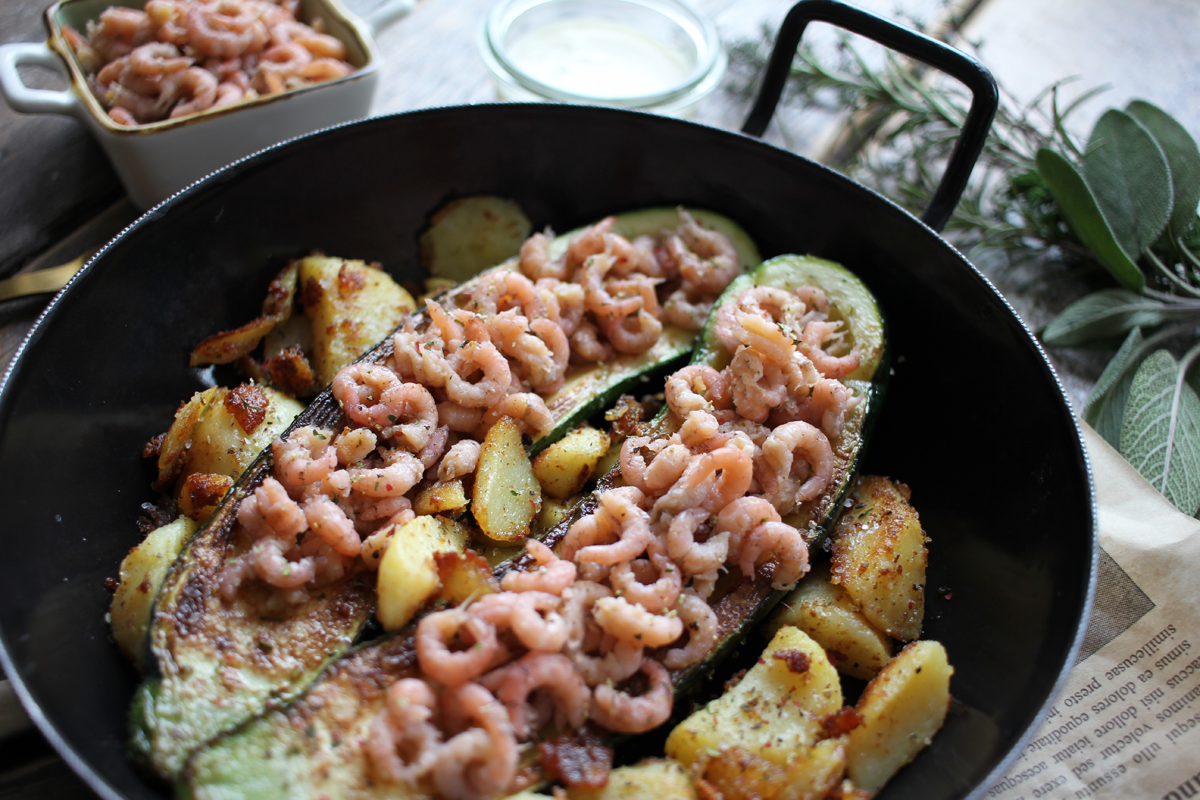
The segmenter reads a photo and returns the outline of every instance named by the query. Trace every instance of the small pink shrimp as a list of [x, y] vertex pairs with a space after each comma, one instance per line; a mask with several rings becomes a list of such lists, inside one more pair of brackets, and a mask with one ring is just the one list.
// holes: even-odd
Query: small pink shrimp
[[595, 363], [609, 361], [613, 355], [613, 348], [600, 340], [598, 330], [589, 320], [582, 320], [570, 338], [571, 352], [571, 358], [586, 363]]
[[620, 462], [622, 476], [626, 482], [638, 488], [648, 495], [656, 495], [667, 489], [676, 482], [686, 469], [692, 458], [692, 453], [688, 447], [679, 443], [669, 445], [656, 454], [647, 467], [641, 451], [651, 443], [650, 437], [630, 437], [622, 443]]
[[[557, 322], [566, 336], [572, 337], [583, 321], [585, 310], [584, 304], [585, 294], [584, 288], [577, 284], [549, 279], [544, 279], [538, 284], [551, 290], [558, 307]], [[553, 281], [552, 285], [547, 286], [548, 281]]]
[[526, 539], [526, 550], [533, 559], [536, 566], [530, 571], [510, 570], [501, 578], [501, 590], [515, 592], [529, 592], [534, 591], [559, 595], [574, 582], [577, 572], [575, 564], [557, 557], [549, 547], [534, 539]]
[[[289, 496], [285, 487], [273, 477], [267, 477], [259, 487], [254, 490], [255, 506], [255, 513], [259, 514], [267, 526], [275, 536], [290, 543], [300, 533], [307, 529], [308, 523], [300, 506]], [[243, 503], [245, 507], [249, 501], [248, 497]]]
[[170, 44], [153, 42], [135, 47], [128, 56], [128, 66], [136, 74], [146, 76], [161, 76], [175, 73], [186, 69], [194, 63], [194, 59], [182, 56], [177, 48]]
[[671, 644], [683, 634], [683, 622], [676, 616], [665, 616], [654, 613], [621, 597], [599, 598], [592, 607], [592, 615], [597, 625], [607, 633], [619, 640], [631, 645], [649, 647], [657, 647]]
[[515, 593], [509, 622], [512, 630], [522, 644], [531, 650], [551, 652], [561, 650], [567, 641], [567, 623], [557, 611], [562, 600], [556, 595], [539, 591], [526, 591], [519, 593]]
[[725, 563], [729, 550], [729, 533], [715, 533], [706, 541], [702, 543], [694, 541], [696, 532], [711, 516], [710, 512], [702, 508], [694, 508], [682, 511], [671, 519], [666, 538], [667, 552], [671, 559], [690, 576], [705, 573], [720, 567]]
[[361, 425], [381, 429], [391, 424], [388, 418], [391, 412], [381, 399], [387, 390], [401, 385], [401, 379], [394, 371], [384, 366], [372, 364], [354, 363], [342, 369], [336, 374], [331, 387], [332, 394], [337, 399], [348, 416], [355, 422]]
[[536, 691], [546, 691], [554, 701], [556, 725], [560, 732], [574, 731], [583, 726], [590, 709], [591, 693], [587, 685], [568, 658], [562, 654], [531, 652], [514, 662], [485, 676], [480, 682], [495, 693], [498, 699], [506, 705], [517, 740], [528, 740], [537, 732], [536, 727], [530, 724], [530, 712], [529, 697]]
[[271, 446], [278, 474], [287, 486], [300, 487], [321, 481], [339, 466], [336, 448], [330, 447], [333, 437], [333, 432], [311, 426], [303, 426], [292, 431], [286, 439], [276, 439]]
[[663, 305], [663, 319], [667, 322], [685, 330], [697, 332], [702, 330], [714, 307], [714, 302], [710, 301], [690, 299], [687, 291], [681, 288], [671, 293]]
[[522, 431], [535, 439], [544, 435], [552, 429], [555, 420], [541, 396], [526, 391], [509, 395], [483, 413], [477, 432], [481, 438], [501, 416], [508, 416], [520, 425]]
[[519, 754], [512, 726], [505, 708], [487, 689], [476, 683], [468, 683], [444, 693], [443, 704], [447, 709], [454, 707], [457, 713], [479, 725], [459, 733], [440, 747], [432, 771], [433, 783], [440, 796], [457, 800], [490, 800], [503, 794], [516, 776]]
[[476, 468], [481, 450], [481, 444], [475, 440], [465, 439], [454, 444], [443, 457], [438, 467], [437, 476], [439, 481], [447, 482], [464, 475], [473, 474]]
[[386, 498], [404, 495], [423, 478], [424, 468], [420, 461], [410, 453], [401, 451], [394, 454], [395, 462], [382, 468], [348, 469], [352, 490], [371, 497]]
[[443, 344], [443, 348], [447, 353], [454, 352], [466, 342], [463, 327], [442, 305], [430, 298], [426, 298], [426, 309], [433, 327], [439, 335]]
[[729, 238], [719, 232], [702, 228], [686, 210], [679, 208], [680, 223], [676, 235], [668, 236], [664, 243], [664, 251], [668, 260], [678, 269], [684, 280], [684, 286], [695, 291], [717, 295], [741, 272], [740, 258]]
[[857, 345], [847, 354], [839, 357], [831, 355], [823, 349], [825, 342], [835, 337], [841, 326], [840, 322], [814, 320], [808, 323], [803, 330], [800, 346], [801, 352], [809, 358], [820, 372], [827, 378], [842, 379], [857, 369], [861, 361], [861, 347]]
[[381, 426], [381, 434], [387, 438], [394, 437], [412, 452], [419, 452], [429, 443], [439, 425], [439, 417], [436, 402], [428, 389], [418, 383], [398, 383], [390, 386], [382, 392], [380, 404], [385, 411], [387, 424]]
[[569, 355], [568, 340], [556, 324], [546, 319], [530, 320], [511, 309], [495, 315], [491, 321], [497, 342], [502, 352], [515, 358], [534, 389], [548, 393], [561, 386]]
[[772, 409], [782, 404], [787, 396], [787, 387], [784, 375], [777, 364], [752, 347], [740, 346], [727, 369], [733, 403], [739, 415], [748, 420], [759, 423], [764, 422]]
[[[823, 492], [833, 476], [835, 461], [828, 438], [817, 427], [802, 421], [788, 422], [775, 429], [762, 445], [764, 460], [775, 471], [771, 478], [777, 482], [777, 487], [765, 487], [775, 497], [773, 501], [777, 508], [792, 507], [796, 504], [814, 499]], [[796, 452], [802, 453], [807, 470], [798, 480], [793, 477]]]
[[388, 691], [386, 708], [378, 714], [371, 724], [364, 746], [373, 777], [378, 781], [413, 785], [432, 769], [436, 756], [436, 749], [441, 741], [441, 733], [434, 721], [437, 710], [437, 699], [429, 685], [423, 679], [405, 678], [393, 684]]
[[227, 58], [239, 56], [248, 51], [255, 52], [269, 40], [269, 33], [250, 5], [236, 0], [215, 0], [209, 3], [193, 5], [186, 14], [186, 27], [190, 46], [203, 55]]
[[[610, 572], [609, 580], [617, 595], [654, 613], [665, 614], [676, 604], [682, 590], [683, 576], [678, 566], [663, 554], [652, 554], [649, 561], [635, 560], [615, 565]], [[640, 565], [644, 565], [644, 575], [637, 575]]]
[[[353, 71], [353, 67], [346, 62], [326, 57], [318, 57], [300, 69], [296, 76], [302, 79], [316, 83], [329, 81], [344, 77]], [[311, 51], [312, 48], [305, 47]]]
[[536, 281], [545, 278], [564, 280], [568, 277], [568, 273], [565, 255], [552, 259], [550, 254], [553, 232], [548, 229], [545, 233], [535, 233], [522, 244], [520, 251], [519, 265], [523, 274], [531, 280]]
[[[466, 371], [454, 370], [445, 386], [449, 399], [466, 408], [488, 408], [495, 405], [507, 394], [512, 378], [508, 362], [491, 342], [469, 342], [455, 355]], [[482, 370], [483, 378], [473, 385], [467, 379], [477, 370]]]
[[374, 452], [378, 442], [375, 433], [365, 428], [351, 428], [347, 427], [333, 439], [333, 446], [339, 463], [344, 466], [357, 464], [363, 461]]
[[616, 301], [623, 302], [625, 298], [638, 298], [641, 302], [641, 308], [654, 318], [661, 318], [662, 310], [657, 299], [656, 284], [661, 282], [636, 273], [633, 277], [621, 279], [612, 279], [607, 282], [606, 288]]
[[695, 458], [684, 473], [668, 492], [655, 503], [652, 516], [656, 521], [664, 514], [677, 514], [686, 509], [701, 507], [712, 513], [745, 494], [753, 477], [753, 462], [749, 454], [735, 447], [723, 446]]
[[172, 83], [181, 99], [172, 109], [169, 116], [173, 119], [209, 110], [215, 101], [218, 84], [217, 78], [206, 70], [196, 67], [190, 67], [172, 74], [163, 79]]
[[483, 410], [479, 408], [466, 408], [452, 401], [445, 401], [437, 404], [439, 424], [445, 425], [452, 431], [462, 433], [469, 433], [475, 431], [480, 425], [482, 418]]
[[[418, 622], [415, 639], [417, 656], [423, 673], [436, 677], [439, 682], [450, 687], [457, 687], [475, 679], [486, 671], [498, 647], [495, 627], [480, 617], [458, 608], [431, 613]], [[451, 642], [465, 633], [467, 638], [463, 643], [464, 649], [450, 650]]]
[[233, 82], [226, 81], [218, 84], [214, 102], [211, 108], [214, 110], [222, 108], [232, 107], [241, 103], [246, 99], [245, 90], [240, 86]]
[[361, 540], [351, 521], [340, 507], [327, 497], [320, 497], [306, 504], [304, 511], [310, 529], [332, 546], [337, 553], [349, 557], [358, 556], [361, 551]]
[[603, 492], [599, 498], [601, 506], [595, 513], [581, 518], [570, 527], [560, 546], [561, 558], [578, 562], [593, 562], [610, 566], [635, 558], [643, 552], [653, 538], [649, 525], [649, 516], [638, 505], [644, 497], [641, 491], [634, 487], [621, 487]]
[[614, 319], [604, 318], [599, 321], [601, 327], [613, 348], [624, 354], [640, 354], [650, 349], [658, 340], [662, 331], [662, 322], [643, 309], [639, 309], [636, 314]]
[[278, 539], [268, 538], [257, 541], [251, 549], [255, 571], [262, 580], [272, 586], [282, 589], [296, 589], [303, 586], [315, 577], [315, 567], [313, 558], [305, 558], [294, 562], [287, 559], [284, 554], [284, 544]]
[[683, 622], [689, 635], [686, 645], [668, 650], [663, 659], [663, 664], [668, 668], [674, 670], [683, 669], [698, 663], [715, 647], [717, 641], [718, 621], [715, 613], [710, 605], [703, 599], [690, 591], [682, 595], [678, 608], [678, 615]]
[[571, 269], [583, 265], [590, 256], [600, 254], [611, 249], [610, 240], [612, 227], [616, 221], [615, 217], [610, 216], [591, 226], [580, 231], [573, 236], [569, 242], [566, 254], [566, 262]]
[[728, 408], [730, 401], [730, 388], [724, 376], [712, 367], [699, 365], [691, 365], [677, 371], [668, 378], [665, 387], [665, 398], [669, 407], [681, 420], [693, 411], [712, 411], [717, 408]]
[[600, 725], [613, 731], [625, 733], [642, 733], [653, 729], [664, 723], [670, 716], [673, 705], [673, 689], [668, 671], [657, 661], [646, 659], [641, 666], [641, 670], [650, 680], [650, 690], [639, 697], [632, 697], [606, 684], [599, 686], [593, 691], [592, 718]]
[[743, 497], [728, 504], [717, 513], [713, 525], [713, 535], [725, 535], [728, 539], [727, 555], [726, 559], [728, 563], [738, 563], [748, 534], [760, 525], [769, 522], [779, 522], [781, 518], [775, 507], [767, 499], [760, 497]]
[[[417, 458], [422, 464], [426, 472], [432, 470], [442, 457], [449, 439], [449, 428], [444, 424], [435, 429], [428, 441], [417, 454]], [[436, 416], [436, 405], [434, 411]]]
[[772, 555], [778, 560], [772, 583], [772, 587], [778, 590], [789, 589], [809, 570], [807, 545], [798, 531], [787, 523], [770, 521], [760, 524], [750, 532], [742, 548], [739, 566], [747, 579], [753, 580], [756, 564], [766, 555]]

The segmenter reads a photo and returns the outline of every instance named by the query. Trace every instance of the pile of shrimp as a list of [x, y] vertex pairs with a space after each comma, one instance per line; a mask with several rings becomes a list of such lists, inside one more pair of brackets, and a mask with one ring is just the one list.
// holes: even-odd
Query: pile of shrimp
[[306, 426], [275, 442], [273, 474], [240, 503], [237, 515], [242, 554], [230, 559], [219, 577], [222, 597], [232, 603], [245, 581], [261, 581], [277, 590], [269, 601], [282, 608], [308, 600], [311, 591], [343, 578], [349, 570], [377, 568], [392, 530], [414, 516], [408, 493], [428, 478], [442, 483], [474, 475], [485, 434], [501, 416], [509, 416], [531, 437], [541, 436], [556, 421], [544, 399], [562, 386], [569, 366], [643, 352], [657, 343], [673, 302], [707, 308], [740, 270], [736, 252], [726, 236], [705, 229], [681, 208], [678, 228], [631, 242], [612, 232], [612, 217], [573, 236], [562, 256], [551, 258], [548, 234], [534, 234], [521, 249], [519, 271], [496, 271], [442, 302], [426, 300], [427, 315], [411, 317], [393, 336], [394, 352], [383, 364], [355, 363], [338, 372], [331, 388], [351, 424], [339, 432]]
[[[837, 436], [854, 401], [837, 377], [857, 367], [857, 352], [835, 357], [826, 299], [808, 286], [794, 293], [756, 287], [742, 294], [719, 319], [719, 337], [734, 359], [725, 371], [689, 365], [668, 378], [665, 398], [678, 431], [667, 438], [633, 437], [623, 442], [619, 471], [626, 485], [599, 493], [597, 511], [573, 523], [555, 552], [534, 539], [525, 543], [535, 567], [503, 575], [499, 589], [464, 606], [429, 614], [418, 623], [415, 643], [420, 676], [400, 680], [389, 688], [386, 707], [372, 720], [366, 748], [375, 781], [428, 786], [443, 798], [488, 798], [504, 794], [516, 777], [521, 746], [550, 727], [567, 735], [589, 723], [615, 733], [643, 733], [668, 721], [674, 701], [670, 672], [699, 664], [717, 644], [718, 619], [710, 603], [719, 573], [735, 566], [748, 581], [769, 561], [772, 588], [789, 589], [808, 571], [808, 550], [801, 532], [783, 521], [779, 509], [791, 510], [797, 498], [813, 499], [828, 487], [835, 466], [829, 436]], [[745, 364], [752, 360], [770, 368], [767, 397], [738, 391], [739, 382], [754, 377]], [[843, 387], [818, 401], [816, 389], [825, 380]], [[777, 401], [768, 391], [777, 385], [785, 390]], [[805, 336], [811, 325], [826, 333]]]
[[64, 37], [75, 52], [93, 90], [116, 124], [132, 126], [231, 106], [261, 97], [346, 76], [355, 68], [345, 60], [345, 46], [340, 40], [323, 32], [322, 20], [316, 19], [311, 26], [296, 20], [297, 0], [147, 0], [143, 10], [113, 6], [88, 23], [86, 36], [68, 26], [63, 26]]

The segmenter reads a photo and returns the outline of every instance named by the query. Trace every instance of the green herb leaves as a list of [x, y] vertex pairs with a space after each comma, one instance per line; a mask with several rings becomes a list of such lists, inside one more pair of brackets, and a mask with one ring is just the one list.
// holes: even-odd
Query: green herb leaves
[[1167, 113], [1144, 101], [1132, 101], [1124, 111], [1110, 109], [1098, 120], [1079, 164], [1045, 147], [1037, 155], [1038, 168], [1073, 232], [1123, 287], [1094, 292], [1067, 307], [1043, 332], [1043, 341], [1052, 346], [1121, 346], [1097, 381], [1082, 415], [1179, 509], [1194, 516], [1200, 508], [1200, 398], [1188, 381], [1188, 369], [1200, 354], [1199, 344], [1178, 364], [1166, 347], [1176, 338], [1195, 337], [1200, 325], [1200, 278], [1195, 257], [1180, 240], [1195, 226], [1200, 198], [1200, 150], [1188, 132]]
[[1127, 460], [1180, 510], [1194, 516], [1200, 508], [1200, 398], [1184, 378], [1187, 367], [1200, 353], [1200, 346], [1196, 346], [1179, 365], [1167, 351], [1159, 350], [1144, 360], [1134, 376], [1120, 435], [1120, 450]]

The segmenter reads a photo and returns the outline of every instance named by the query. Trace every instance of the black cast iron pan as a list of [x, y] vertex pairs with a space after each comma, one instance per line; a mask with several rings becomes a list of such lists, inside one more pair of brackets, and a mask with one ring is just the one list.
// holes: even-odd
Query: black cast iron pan
[[[1094, 556], [1094, 512], [1089, 470], [1076, 425], [1056, 378], [1033, 337], [987, 281], [929, 227], [869, 190], [823, 167], [745, 136], [649, 115], [589, 107], [495, 105], [428, 110], [350, 124], [273, 148], [219, 172], [151, 211], [110, 243], [45, 311], [0, 386], [0, 509], [0, 661], [37, 725], [87, 783], [105, 798], [159, 798], [167, 792], [143, 779], [125, 757], [125, 711], [138, 678], [115, 651], [104, 618], [110, 596], [103, 583], [138, 537], [134, 523], [151, 493], [141, 445], [168, 425], [181, 399], [210, 384], [211, 374], [186, 366], [191, 347], [213, 331], [233, 327], [256, 315], [261, 291], [283, 260], [313, 250], [382, 262], [400, 278], [416, 275], [416, 237], [432, 211], [454, 196], [491, 192], [516, 199], [536, 223], [564, 230], [622, 210], [682, 203], [721, 211], [741, 223], [767, 255], [807, 252], [840, 261], [859, 273], [881, 300], [889, 322], [895, 371], [865, 468], [908, 482], [931, 542], [926, 636], [944, 642], [955, 669], [953, 712], [933, 745], [887, 787], [884, 797], [932, 800], [982, 795], [1032, 731], [1074, 660], [1090, 601]], [[994, 110], [994, 88], [982, 68], [943, 46], [826, 0], [798, 5], [782, 35], [784, 68], [808, 18], [836, 21], [961, 74], [982, 103], [929, 221], [938, 228], [954, 205]], [[773, 78], [752, 123], [761, 130], [778, 95]]]

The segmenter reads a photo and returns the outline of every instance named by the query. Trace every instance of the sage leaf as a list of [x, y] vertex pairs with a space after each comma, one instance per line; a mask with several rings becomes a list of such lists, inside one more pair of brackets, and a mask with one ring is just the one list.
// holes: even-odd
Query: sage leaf
[[1178, 236], [1184, 235], [1196, 220], [1197, 208], [1200, 204], [1200, 149], [1194, 139], [1180, 123], [1164, 111], [1146, 101], [1136, 100], [1128, 104], [1125, 110], [1140, 122], [1159, 144], [1166, 158], [1170, 170], [1174, 196], [1170, 224], [1171, 230]]
[[[1126, 459], [1180, 511], [1194, 517], [1200, 508], [1200, 398], [1185, 381], [1180, 366], [1169, 352], [1160, 350], [1148, 356], [1135, 373], [1123, 419], [1119, 450]], [[1190, 359], [1185, 357], [1185, 370]]]
[[1105, 344], [1126, 336], [1134, 327], [1156, 327], [1178, 313], [1159, 301], [1147, 298], [1125, 289], [1114, 288], [1094, 292], [1067, 306], [1042, 332], [1042, 339], [1046, 344], [1056, 347], [1073, 347], [1091, 344]]
[[1117, 240], [1083, 177], [1072, 163], [1060, 154], [1047, 148], [1041, 148], [1037, 155], [1037, 167], [1069, 225], [1082, 241], [1121, 285], [1138, 293], [1144, 288], [1144, 277], [1137, 266]]
[[1140, 327], [1134, 327], [1106, 366], [1093, 387], [1082, 410], [1081, 417], [1098, 433], [1115, 448], [1119, 448], [1122, 420], [1134, 374], [1140, 360], [1133, 356], [1144, 340]]
[[1171, 217], [1174, 197], [1171, 172], [1163, 151], [1149, 131], [1132, 115], [1116, 109], [1110, 109], [1101, 116], [1094, 127], [1082, 160], [1084, 178], [1111, 229], [1124, 251], [1134, 258], [1157, 241]]

